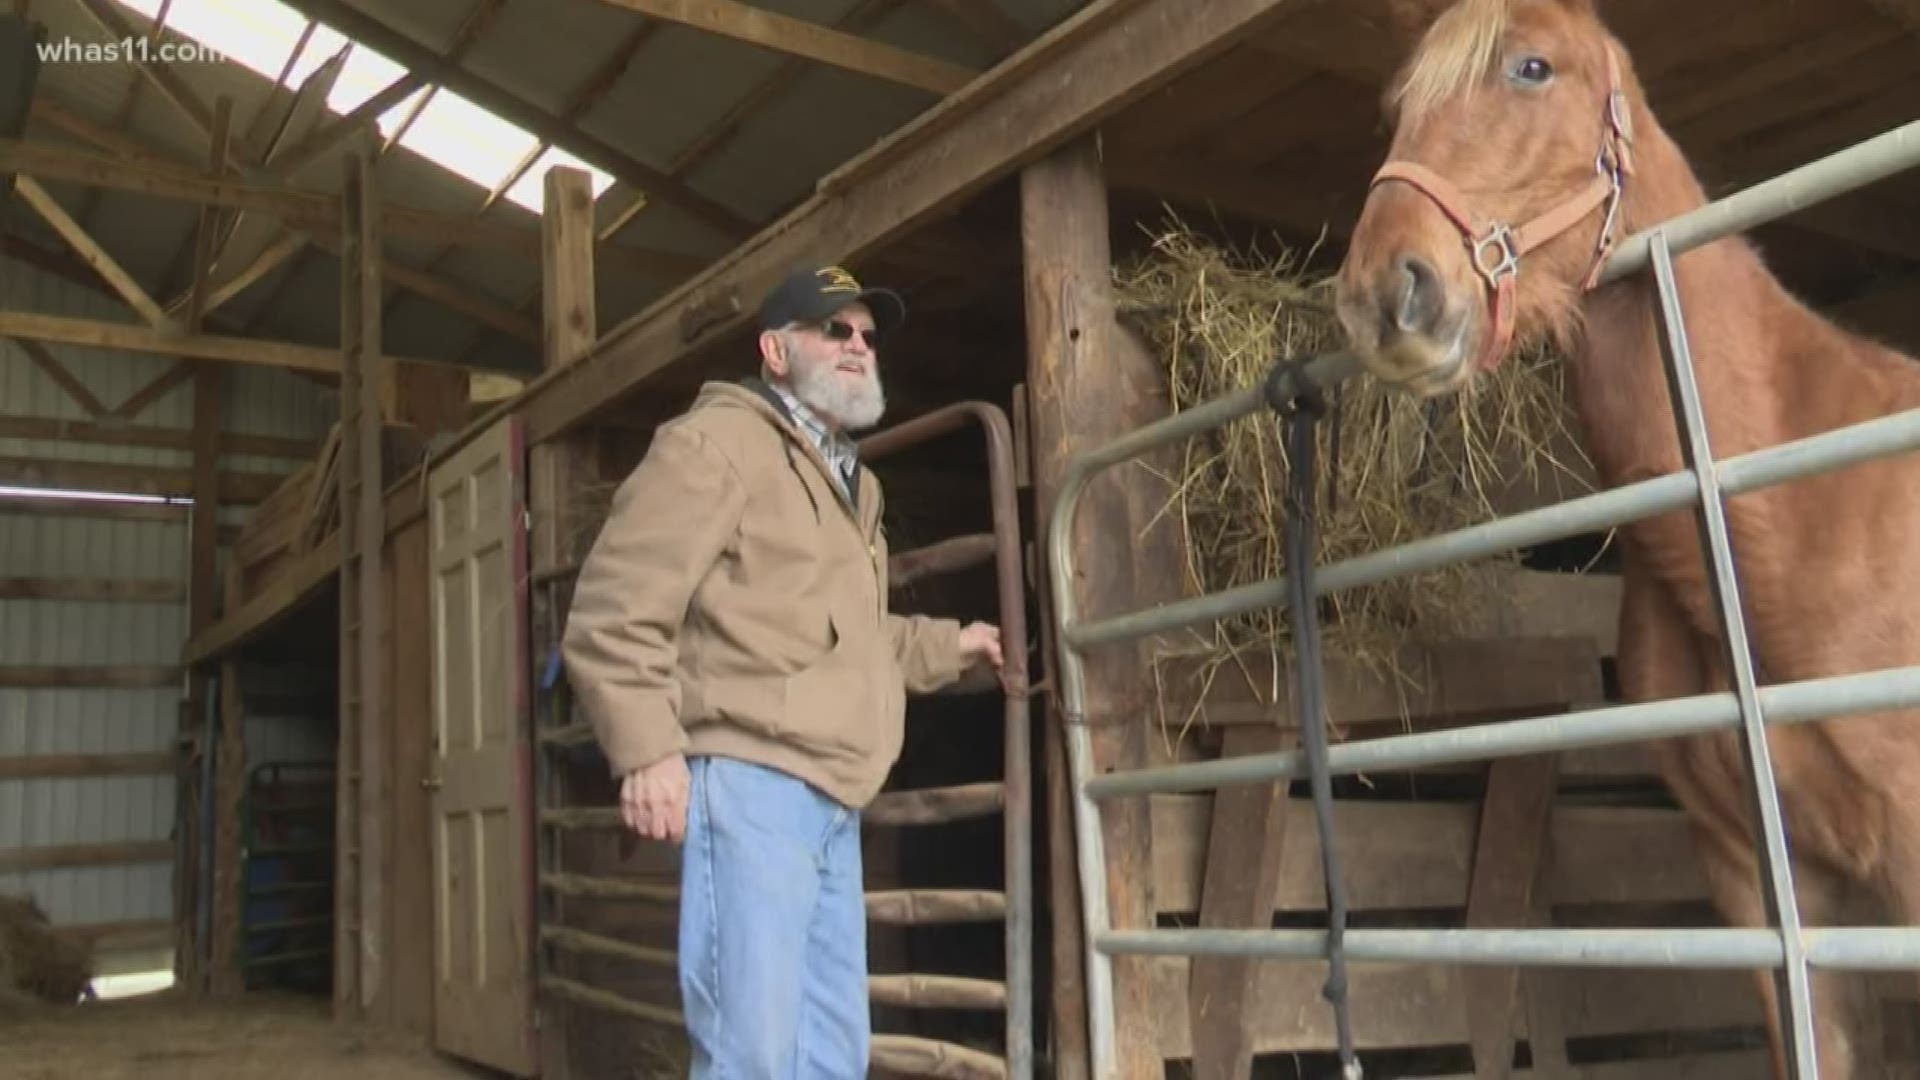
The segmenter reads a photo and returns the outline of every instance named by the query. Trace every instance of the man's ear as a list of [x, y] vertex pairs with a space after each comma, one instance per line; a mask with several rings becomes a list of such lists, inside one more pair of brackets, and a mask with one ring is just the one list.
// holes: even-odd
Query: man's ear
[[784, 378], [788, 371], [788, 359], [785, 353], [785, 345], [778, 334], [773, 331], [763, 331], [758, 338], [758, 345], [764, 369], [776, 378]]

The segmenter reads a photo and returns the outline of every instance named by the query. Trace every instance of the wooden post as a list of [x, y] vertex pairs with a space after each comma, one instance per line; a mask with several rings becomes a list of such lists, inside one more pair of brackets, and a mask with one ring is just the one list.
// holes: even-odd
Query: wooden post
[[[1489, 766], [1477, 837], [1465, 921], [1469, 928], [1517, 928], [1531, 924], [1536, 906], [1534, 891], [1540, 879], [1549, 837], [1549, 823], [1558, 774], [1558, 756], [1552, 753], [1499, 760]], [[1514, 1010], [1521, 973], [1513, 967], [1473, 966], [1462, 973], [1476, 1076], [1503, 1080], [1512, 1075]]]
[[[1262, 784], [1231, 785], [1214, 792], [1200, 913], [1200, 926], [1238, 929], [1268, 929], [1272, 922], [1286, 836], [1288, 783], [1279, 781]], [[1253, 1054], [1253, 1001], [1258, 962], [1242, 957], [1211, 958], [1195, 957], [1190, 966], [1188, 1005], [1195, 1080], [1248, 1080]], [[1220, 755], [1224, 758], [1281, 751], [1297, 743], [1297, 730], [1265, 725], [1239, 725], [1228, 729]]]
[[382, 481], [382, 429], [391, 390], [390, 363], [382, 354], [379, 213], [371, 145], [366, 145], [345, 164], [342, 190], [341, 327], [342, 374], [339, 485], [341, 566], [340, 738], [337, 762], [339, 794], [335, 1005], [346, 1013], [366, 1016], [384, 999], [385, 827], [388, 804], [382, 634], [386, 632], [381, 566], [385, 535]]
[[[223, 368], [214, 362], [194, 364], [193, 430], [191, 435], [193, 508], [190, 519], [189, 598], [189, 634], [200, 634], [217, 620], [219, 595], [218, 564]], [[178, 830], [189, 843], [175, 874], [176, 943], [182, 956], [194, 958], [188, 965], [189, 985], [218, 991], [226, 987], [218, 962], [220, 934], [237, 932], [237, 926], [222, 926], [221, 896], [213, 896], [212, 943], [196, 941], [200, 870], [199, 794], [196, 755], [186, 754], [181, 761], [187, 775], [175, 807]], [[195, 240], [193, 285], [184, 330], [198, 334], [203, 316], [205, 284], [221, 216], [215, 207], [202, 207]], [[188, 704], [189, 730], [179, 733], [184, 737], [202, 731], [208, 703], [209, 678], [203, 666], [196, 666], [189, 676]], [[232, 98], [222, 95], [215, 104], [209, 170], [218, 175], [228, 139]], [[223, 858], [238, 862], [238, 852], [216, 846], [214, 854], [216, 884]], [[227, 674], [223, 668], [220, 745], [225, 743]], [[203, 753], [214, 753], [224, 776], [223, 745], [201, 748]], [[226, 794], [216, 782], [215, 807], [227, 807]], [[238, 842], [237, 835], [215, 830], [218, 842]]]
[[[545, 176], [543, 235], [544, 366], [549, 370], [570, 366], [588, 355], [598, 335], [593, 260], [593, 198], [588, 173], [571, 167], [553, 167]], [[583, 436], [574, 435], [535, 444], [531, 451], [530, 499], [534, 516], [532, 555], [535, 573], [571, 564], [577, 559], [571, 538], [570, 497], [579, 481], [592, 477], [590, 447]]]
[[242, 930], [243, 905], [241, 895], [244, 870], [241, 854], [245, 830], [242, 813], [247, 772], [243, 697], [239, 684], [241, 664], [230, 657], [220, 664], [218, 730], [215, 752], [214, 833], [209, 962], [209, 990], [216, 995], [232, 995], [244, 989]]
[[[1140, 349], [1121, 349], [1110, 290], [1110, 241], [1106, 193], [1094, 140], [1086, 136], [1027, 167], [1021, 176], [1033, 469], [1038, 507], [1036, 535], [1044, 539], [1064, 469], [1073, 455], [1110, 440], [1158, 415], [1151, 396], [1159, 375], [1137, 362], [1149, 359]], [[1134, 606], [1146, 592], [1148, 554], [1136, 549], [1139, 526], [1145, 522], [1124, 482], [1132, 470], [1122, 467], [1092, 483], [1071, 532], [1082, 580], [1051, 586], [1074, 589], [1080, 611], [1090, 616]], [[1141, 648], [1117, 645], [1086, 656], [1087, 716], [1057, 722], [1090, 724], [1096, 771], [1144, 765], [1151, 690]], [[1150, 818], [1145, 798], [1109, 802], [1103, 815], [1109, 904], [1114, 928], [1152, 928]], [[1162, 1077], [1149, 961], [1117, 956], [1114, 963], [1118, 1074], [1125, 1077]]]
[[[589, 352], [598, 334], [593, 259], [594, 230], [593, 197], [588, 173], [572, 167], [552, 167], [544, 177], [543, 258], [544, 366], [551, 370], [577, 362]], [[595, 465], [587, 435], [573, 433], [533, 445], [529, 452], [529, 505], [533, 518], [531, 559], [536, 581], [555, 581], [545, 575], [576, 563], [578, 486], [595, 478]], [[569, 1006], [556, 995], [536, 991], [540, 1055], [543, 1080], [567, 1080], [571, 1070], [567, 1037]], [[568, 591], [556, 583], [536, 586], [532, 597], [537, 611], [535, 648], [553, 648], [560, 636], [565, 614], [557, 598]], [[555, 766], [550, 751], [534, 739], [540, 782], [539, 810], [567, 804], [564, 770]], [[541, 924], [562, 924], [564, 901], [556, 895], [536, 895], [534, 909]], [[536, 872], [563, 872], [558, 840], [540, 844]], [[535, 967], [544, 975], [545, 959]]]

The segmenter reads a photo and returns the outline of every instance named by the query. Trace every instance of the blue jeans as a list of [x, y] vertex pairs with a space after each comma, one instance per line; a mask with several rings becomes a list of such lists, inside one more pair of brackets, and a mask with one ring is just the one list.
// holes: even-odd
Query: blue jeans
[[870, 1019], [859, 815], [794, 777], [762, 766], [720, 757], [690, 757], [691, 790], [682, 859], [679, 948], [682, 1006], [691, 1043], [693, 1078], [859, 1078], [867, 1076]]

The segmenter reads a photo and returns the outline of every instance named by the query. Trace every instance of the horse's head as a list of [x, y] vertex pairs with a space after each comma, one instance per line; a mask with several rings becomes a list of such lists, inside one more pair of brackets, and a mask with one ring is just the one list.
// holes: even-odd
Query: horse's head
[[1517, 330], [1565, 331], [1575, 321], [1577, 296], [1597, 270], [1618, 230], [1619, 193], [1631, 166], [1625, 59], [1586, 0], [1458, 0], [1429, 23], [1417, 8], [1434, 6], [1430, 0], [1394, 0], [1407, 33], [1425, 25], [1409, 58], [1388, 89], [1384, 106], [1395, 127], [1387, 163], [1374, 180], [1338, 278], [1338, 313], [1354, 351], [1376, 377], [1423, 397], [1452, 392], [1503, 358]]

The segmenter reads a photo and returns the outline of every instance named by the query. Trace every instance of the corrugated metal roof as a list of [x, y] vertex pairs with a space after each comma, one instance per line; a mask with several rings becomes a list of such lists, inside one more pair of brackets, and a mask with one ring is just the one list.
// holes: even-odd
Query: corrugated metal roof
[[[688, 172], [684, 181], [707, 197], [765, 224], [808, 194], [819, 178], [936, 102], [932, 92], [809, 62], [803, 75], [740, 123], [734, 137]], [[759, 47], [675, 24], [654, 31], [606, 94], [577, 119], [582, 129], [656, 170], [666, 171], [789, 57]], [[595, 71], [649, 20], [603, 0], [507, 0], [464, 57], [463, 68], [551, 113], [561, 112]], [[321, 252], [298, 261], [290, 286], [280, 286], [286, 267], [256, 283], [219, 313], [250, 334], [327, 346], [338, 341], [337, 261]], [[454, 360], [479, 336], [476, 363], [522, 372], [538, 369], [537, 347], [402, 289], [385, 314], [390, 351]], [[194, 210], [176, 201], [105, 192], [88, 221], [113, 253], [152, 288], [172, 268], [194, 229]], [[866, 37], [981, 71], [999, 54], [934, 4], [906, 3], [860, 33]], [[456, 214], [476, 211], [486, 194], [479, 186], [403, 147], [395, 147], [378, 168], [385, 199]], [[134, 80], [127, 65], [48, 64], [41, 72], [41, 95], [100, 125], [114, 125]], [[434, 273], [466, 295], [511, 309], [538, 286], [538, 261], [496, 251], [467, 250], [441, 260]], [[666, 200], [656, 198], [620, 233], [619, 242], [715, 260], [735, 244]], [[352, 6], [427, 48], [444, 52], [477, 6], [475, 0], [358, 0]], [[236, 132], [245, 132], [272, 89], [272, 80], [235, 64], [180, 63], [169, 69], [205, 99], [232, 94]], [[192, 166], [205, 160], [205, 140], [150, 86], [132, 111], [129, 132]], [[610, 327], [664, 294], [685, 272], [638, 274], [601, 262], [601, 321]], [[55, 39], [104, 40], [105, 34], [77, 4], [45, 4], [32, 9]], [[1003, 5], [1007, 17], [1035, 35], [1080, 6], [1079, 0], [1024, 0]], [[855, 7], [855, 0], [755, 0], [756, 7], [831, 26]], [[337, 191], [341, 149], [320, 157], [299, 178], [300, 186]], [[417, 268], [437, 253], [438, 245], [394, 236], [385, 243], [390, 257]], [[537, 230], [538, 215], [502, 198], [487, 217]], [[616, 182], [600, 200], [603, 221], [629, 204], [633, 190]], [[14, 209], [12, 223], [57, 250], [61, 245]], [[37, 119], [30, 138], [67, 138]], [[78, 206], [79, 192], [56, 191], [68, 207]], [[127, 22], [144, 31], [149, 20], [128, 10]], [[526, 316], [538, 322], [537, 293]]]

